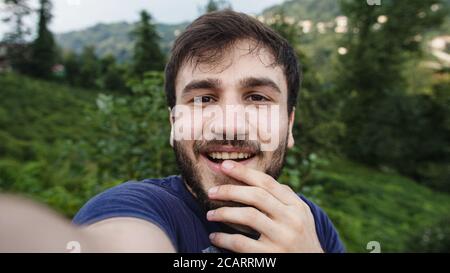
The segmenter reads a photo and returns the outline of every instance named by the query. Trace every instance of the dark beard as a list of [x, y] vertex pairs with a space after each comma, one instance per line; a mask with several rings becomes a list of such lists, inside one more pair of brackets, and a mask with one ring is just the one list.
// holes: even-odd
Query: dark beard
[[[198, 166], [196, 166], [189, 156], [188, 153], [182, 145], [182, 141], [174, 141], [174, 150], [177, 163], [179, 169], [182, 177], [195, 196], [195, 197], [205, 211], [216, 209], [225, 206], [249, 206], [234, 202], [211, 201], [201, 183], [201, 177], [200, 175], [201, 171]], [[266, 168], [265, 173], [277, 180], [285, 163], [287, 144], [287, 137], [286, 140], [280, 144], [274, 152], [269, 164]], [[211, 143], [223, 145], [231, 145], [235, 147], [246, 147], [256, 144], [241, 140], [215, 140], [211, 141], [195, 141], [193, 150], [195, 158], [199, 159], [198, 149], [203, 145], [207, 145]], [[222, 178], [218, 176], [216, 179], [227, 179], [227, 181], [220, 181], [219, 185], [226, 184], [231, 178]], [[264, 155], [260, 151], [258, 155]]]

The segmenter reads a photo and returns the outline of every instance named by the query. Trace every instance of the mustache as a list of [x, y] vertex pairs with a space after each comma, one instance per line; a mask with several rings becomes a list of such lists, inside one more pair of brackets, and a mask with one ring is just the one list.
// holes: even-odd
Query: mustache
[[210, 140], [212, 141], [198, 140], [200, 141], [195, 141], [193, 147], [194, 153], [199, 154], [208, 150], [214, 147], [221, 146], [231, 146], [231, 147], [250, 151], [254, 154], [258, 154], [261, 153], [261, 147], [259, 143], [260, 142], [255, 141], [243, 140]]

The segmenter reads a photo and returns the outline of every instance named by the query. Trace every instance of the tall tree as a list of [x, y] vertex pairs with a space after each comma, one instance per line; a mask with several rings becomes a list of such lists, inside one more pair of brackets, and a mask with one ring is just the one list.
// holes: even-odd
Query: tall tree
[[112, 55], [107, 55], [100, 60], [101, 68], [101, 74], [100, 87], [103, 89], [109, 90], [128, 91], [126, 86], [124, 77], [125, 71], [124, 67], [117, 64], [116, 58]]
[[347, 132], [343, 140], [345, 153], [354, 159], [371, 164], [394, 166], [404, 170], [409, 169], [409, 173], [418, 166], [413, 164], [405, 165], [412, 160], [422, 160], [426, 148], [421, 152], [417, 151], [424, 139], [419, 127], [428, 122], [426, 118], [430, 116], [426, 109], [426, 99], [414, 98], [407, 95], [408, 87], [404, 72], [405, 63], [408, 59], [420, 57], [421, 49], [421, 42], [427, 31], [440, 25], [448, 10], [444, 0], [426, 0], [392, 1], [384, 0], [380, 6], [367, 5], [366, 1], [354, 0], [342, 0], [342, 9], [349, 22], [347, 35], [340, 45], [346, 48], [345, 53], [340, 58], [341, 66], [337, 78], [339, 95], [347, 98], [343, 112], [343, 119], [346, 124]]
[[361, 93], [376, 93], [382, 90], [403, 88], [405, 83], [401, 73], [406, 59], [412, 57], [407, 53], [420, 53], [420, 46], [424, 32], [433, 27], [437, 27], [442, 23], [446, 10], [444, 0], [383, 1], [381, 6], [367, 5], [366, 1], [352, 0], [343, 0], [341, 5], [343, 11], [349, 20], [349, 31], [343, 45], [348, 49], [348, 53], [341, 58], [344, 70], [342, 75], [338, 75], [343, 89], [352, 90]]
[[27, 35], [30, 34], [30, 29], [24, 22], [24, 18], [31, 14], [31, 9], [27, 0], [3, 0], [4, 4], [2, 11], [6, 13], [6, 16], [2, 18], [3, 22], [11, 24], [11, 30], [5, 33], [3, 40], [10, 43], [24, 43]]
[[35, 76], [48, 79], [52, 77], [52, 69], [55, 63], [56, 59], [57, 51], [56, 46], [52, 32], [47, 28], [52, 18], [51, 11], [52, 7], [52, 3], [48, 0], [40, 0], [40, 6], [38, 10], [38, 26], [37, 37], [34, 41], [32, 45], [31, 56], [31, 69], [30, 73]]
[[135, 30], [133, 31], [133, 35], [136, 39], [134, 47], [132, 70], [134, 75], [140, 77], [147, 71], [162, 71], [165, 64], [165, 57], [159, 46], [160, 37], [157, 32], [155, 26], [152, 22], [151, 15], [145, 11], [141, 11], [140, 15], [141, 19]]
[[91, 46], [86, 46], [88, 47], [84, 47], [83, 51], [80, 57], [80, 76], [79, 83], [82, 87], [89, 88], [95, 88], [99, 86], [99, 79], [101, 72], [101, 64], [97, 56], [95, 51], [95, 47]]
[[7, 46], [7, 54], [10, 65], [15, 71], [24, 72], [28, 66], [27, 59], [29, 48], [26, 42], [27, 37], [30, 33], [30, 28], [24, 23], [24, 19], [31, 14], [31, 9], [27, 0], [4, 0], [4, 5], [2, 10], [6, 15], [2, 19], [5, 23], [9, 23], [11, 25], [11, 29], [4, 34], [3, 41]]

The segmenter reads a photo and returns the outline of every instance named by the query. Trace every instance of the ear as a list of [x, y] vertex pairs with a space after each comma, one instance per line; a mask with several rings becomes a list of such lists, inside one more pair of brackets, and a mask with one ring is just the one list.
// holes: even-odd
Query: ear
[[172, 114], [172, 110], [169, 106], [168, 108], [169, 112], [169, 121], [171, 126], [170, 137], [170, 144], [173, 148], [174, 144], [174, 116]]
[[288, 127], [289, 125], [288, 132], [288, 141], [287, 146], [288, 148], [292, 148], [293, 147], [295, 142], [294, 139], [292, 131], [295, 118], [295, 107], [293, 107], [293, 109], [290, 115], [289, 116], [289, 120]]

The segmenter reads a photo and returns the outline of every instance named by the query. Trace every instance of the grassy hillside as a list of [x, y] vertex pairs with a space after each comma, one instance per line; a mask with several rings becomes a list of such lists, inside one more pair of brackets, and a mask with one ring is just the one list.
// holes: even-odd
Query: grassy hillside
[[349, 251], [362, 252], [370, 252], [365, 248], [369, 241], [380, 241], [382, 252], [408, 251], [417, 251], [418, 247], [414, 245], [424, 242], [414, 242], [415, 237], [444, 219], [450, 219], [450, 195], [433, 191], [419, 184], [412, 180], [388, 171], [384, 172], [366, 167], [359, 164], [338, 158], [332, 158], [326, 166], [321, 166], [316, 172], [316, 177], [312, 185], [313, 197], [329, 215], [338, 229]]
[[32, 79], [11, 74], [0, 74], [0, 190], [5, 191], [22, 193], [46, 203], [56, 208], [61, 212], [69, 216], [74, 214], [85, 201], [88, 195], [92, 194], [96, 186], [89, 185], [89, 179], [94, 180], [95, 166], [83, 163], [83, 153], [77, 153], [81, 149], [73, 144], [83, 139], [99, 137], [92, 128], [92, 123], [86, 118], [86, 114], [94, 109], [97, 91], [79, 89]]
[[[118, 150], [113, 150], [102, 159], [97, 161], [95, 146], [99, 142], [106, 149], [123, 149], [121, 145], [113, 148], [110, 144], [127, 142], [133, 134], [119, 133], [111, 126], [105, 130], [116, 138], [115, 142], [102, 142], [102, 134], [98, 124], [92, 120], [90, 113], [95, 113], [97, 91], [77, 89], [58, 84], [45, 82], [9, 74], [0, 74], [0, 190], [24, 193], [46, 203], [70, 217], [75, 213], [84, 202], [98, 192], [130, 178], [125, 176], [105, 177], [101, 176], [102, 168], [118, 168], [123, 165], [123, 161], [99, 162], [116, 154]], [[409, 179], [391, 172], [372, 169], [338, 157], [331, 157], [326, 164], [321, 164], [313, 173], [313, 179], [305, 188], [303, 193], [321, 206], [329, 215], [338, 229], [349, 251], [360, 252], [368, 252], [365, 247], [369, 241], [379, 241], [383, 252], [412, 250], [419, 241], [414, 241], [415, 237], [421, 239], [429, 227], [445, 219], [449, 219], [450, 205], [450, 196], [433, 191]], [[160, 137], [155, 137], [154, 129], [150, 128], [154, 138], [144, 138], [148, 143], [142, 156], [149, 154], [148, 149], [170, 150], [164, 130]], [[151, 158], [143, 161], [147, 163], [142, 168], [154, 168], [162, 161]], [[132, 125], [126, 112], [119, 112]], [[160, 122], [166, 122], [166, 116], [162, 114]], [[131, 108], [126, 105], [121, 111]]]
[[10, 74], [0, 74], [0, 153], [3, 157], [8, 157], [23, 160], [35, 159], [39, 144], [50, 145], [61, 139], [78, 137], [85, 134], [87, 129], [84, 123], [83, 114], [86, 110], [94, 108], [97, 91], [79, 89], [63, 85], [35, 80]]

